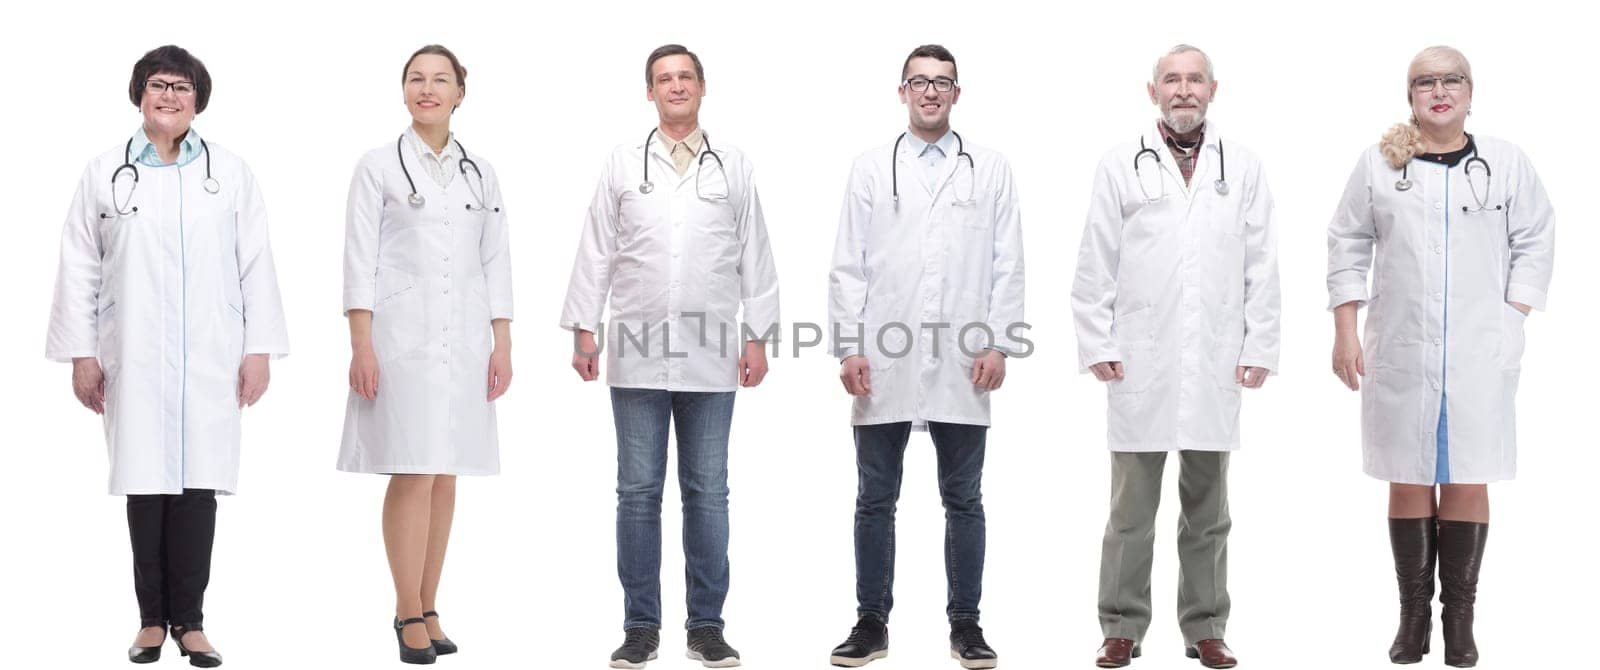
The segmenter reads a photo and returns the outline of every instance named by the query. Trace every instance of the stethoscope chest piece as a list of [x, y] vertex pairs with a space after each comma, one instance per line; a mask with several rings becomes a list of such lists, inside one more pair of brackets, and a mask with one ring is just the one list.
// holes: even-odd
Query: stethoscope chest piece
[[211, 194], [217, 194], [220, 190], [220, 185], [218, 181], [208, 176], [203, 182], [202, 184], [205, 191]]
[[1408, 179], [1400, 179], [1395, 182], [1395, 189], [1402, 192], [1410, 190], [1414, 183]]
[[422, 207], [425, 203], [425, 197], [418, 193], [414, 192], [408, 195], [407, 200], [410, 206], [418, 208]]
[[650, 181], [643, 181], [638, 188], [639, 192], [643, 194], [650, 194], [654, 189], [654, 184]]
[[1223, 179], [1219, 179], [1214, 182], [1215, 191], [1220, 195], [1227, 195], [1229, 192], [1229, 188], [1227, 182]]

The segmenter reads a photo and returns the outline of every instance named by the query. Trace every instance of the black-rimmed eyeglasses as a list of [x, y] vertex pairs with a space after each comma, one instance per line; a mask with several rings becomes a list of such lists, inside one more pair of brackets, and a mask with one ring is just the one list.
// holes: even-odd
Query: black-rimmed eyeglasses
[[902, 85], [917, 93], [926, 92], [930, 86], [938, 93], [948, 93], [959, 86], [955, 80], [943, 77], [930, 79], [922, 77], [915, 77], [903, 81]]

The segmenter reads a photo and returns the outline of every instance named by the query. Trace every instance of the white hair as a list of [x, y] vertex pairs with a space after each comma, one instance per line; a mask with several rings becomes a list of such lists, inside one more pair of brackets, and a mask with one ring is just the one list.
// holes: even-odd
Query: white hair
[[1159, 83], [1161, 62], [1170, 56], [1191, 52], [1199, 53], [1205, 64], [1206, 75], [1209, 81], [1215, 81], [1213, 65], [1211, 60], [1205, 52], [1197, 47], [1186, 44], [1180, 44], [1173, 47], [1167, 52], [1157, 59], [1152, 68], [1151, 83]]

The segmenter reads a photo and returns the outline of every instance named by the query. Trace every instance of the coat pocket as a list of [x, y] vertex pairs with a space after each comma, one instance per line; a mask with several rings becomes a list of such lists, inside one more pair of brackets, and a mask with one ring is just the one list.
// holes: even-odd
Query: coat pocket
[[1526, 342], [1525, 327], [1527, 316], [1508, 302], [1503, 305], [1501, 344], [1501, 369], [1507, 371], [1520, 371], [1522, 357], [1525, 351]]
[[1150, 304], [1113, 316], [1112, 336], [1121, 354], [1124, 373], [1124, 380], [1109, 382], [1108, 389], [1113, 395], [1143, 392], [1147, 389], [1156, 375], [1154, 368], [1157, 358], [1155, 335], [1152, 317], [1154, 311]]
[[377, 284], [379, 298], [373, 309], [372, 337], [375, 354], [380, 361], [394, 360], [418, 350], [424, 341], [430, 325], [427, 320], [421, 293], [417, 289], [418, 283], [412, 275], [392, 268], [382, 268], [378, 271]]

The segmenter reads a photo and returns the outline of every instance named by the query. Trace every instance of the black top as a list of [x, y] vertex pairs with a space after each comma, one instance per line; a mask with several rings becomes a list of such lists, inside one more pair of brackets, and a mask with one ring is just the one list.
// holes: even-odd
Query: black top
[[1443, 165], [1447, 167], [1455, 167], [1468, 157], [1476, 153], [1475, 140], [1471, 134], [1466, 134], [1467, 142], [1461, 149], [1446, 153], [1426, 153], [1418, 154], [1416, 158], [1424, 161]]

